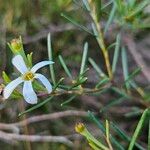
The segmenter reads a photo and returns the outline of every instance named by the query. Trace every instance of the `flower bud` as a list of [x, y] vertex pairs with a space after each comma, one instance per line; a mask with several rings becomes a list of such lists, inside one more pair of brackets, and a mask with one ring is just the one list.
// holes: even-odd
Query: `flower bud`
[[20, 51], [22, 47], [22, 43], [20, 39], [19, 38], [17, 39], [13, 39], [10, 44], [12, 49], [16, 52], [19, 52]]
[[79, 133], [82, 133], [85, 129], [85, 127], [83, 123], [77, 123], [75, 127], [75, 131]]

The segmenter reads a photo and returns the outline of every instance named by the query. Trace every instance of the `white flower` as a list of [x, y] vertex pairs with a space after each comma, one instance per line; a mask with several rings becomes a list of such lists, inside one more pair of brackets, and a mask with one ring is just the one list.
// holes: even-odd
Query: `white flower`
[[52, 90], [52, 87], [50, 83], [46, 77], [41, 74], [35, 72], [37, 71], [37, 70], [46, 65], [53, 64], [53, 62], [51, 61], [43, 61], [38, 63], [31, 68], [32, 69], [28, 68], [27, 67], [21, 55], [16, 55], [12, 60], [13, 65], [17, 68], [20, 73], [21, 71], [21, 76], [11, 82], [4, 88], [4, 92], [3, 95], [6, 100], [11, 94], [16, 87], [23, 82], [24, 82], [23, 87], [23, 96], [26, 101], [27, 102], [31, 104], [36, 104], [37, 102], [37, 96], [33, 89], [32, 85], [32, 81], [35, 79], [37, 79], [42, 82], [42, 83], [46, 88], [49, 94]]

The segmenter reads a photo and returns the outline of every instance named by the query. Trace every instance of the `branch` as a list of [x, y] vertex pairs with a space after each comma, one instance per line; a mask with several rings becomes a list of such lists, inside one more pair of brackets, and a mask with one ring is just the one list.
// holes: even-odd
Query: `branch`
[[28, 118], [22, 121], [14, 123], [7, 124], [5, 123], [0, 123], [0, 130], [7, 130], [11, 131], [15, 133], [19, 133], [19, 127], [24, 126], [28, 124], [39, 122], [47, 120], [53, 120], [65, 117], [72, 116], [80, 116], [85, 117], [87, 116], [87, 112], [83, 111], [69, 110], [68, 111], [56, 112], [57, 113], [48, 114], [40, 115]]
[[0, 131], [0, 139], [4, 141], [8, 142], [12, 141], [10, 142], [15, 143], [15, 141], [23, 141], [38, 142], [50, 142], [59, 143], [57, 142], [65, 144], [69, 146], [73, 146], [73, 143], [65, 137], [63, 136], [48, 136], [32, 135], [21, 135], [13, 133], [6, 133], [2, 131]]
[[19, 126], [17, 127], [21, 126], [24, 126], [31, 123], [34, 123], [47, 120], [52, 120], [65, 117], [72, 116], [80, 116], [84, 117], [87, 116], [87, 112], [83, 111], [67, 110], [69, 111], [58, 112], [50, 114], [46, 114], [32, 117], [28, 118], [25, 120], [15, 123], [11, 124], [12, 125]]

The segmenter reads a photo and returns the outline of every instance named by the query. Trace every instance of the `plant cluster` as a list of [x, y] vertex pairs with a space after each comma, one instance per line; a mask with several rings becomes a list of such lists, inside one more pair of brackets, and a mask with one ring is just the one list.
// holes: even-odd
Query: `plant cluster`
[[[57, 80], [55, 67], [57, 58], [53, 58], [53, 55], [50, 32], [47, 37], [48, 57], [48, 61], [42, 61], [33, 66], [32, 57], [33, 53], [28, 54], [26, 55], [21, 38], [15, 39], [8, 43], [9, 47], [14, 55], [11, 63], [21, 72], [21, 76], [12, 81], [5, 71], [3, 74], [4, 83], [1, 85], [3, 89], [3, 95], [6, 100], [9, 97], [15, 99], [20, 99], [24, 98], [29, 104], [35, 104], [28, 109], [20, 113], [19, 117], [33, 111], [51, 101], [56, 97], [62, 95], [66, 94], [70, 97], [62, 103], [61, 107], [65, 106], [70, 103], [75, 99], [83, 95], [94, 95], [99, 96], [105, 93], [113, 92], [117, 95], [115, 99], [110, 100], [108, 104], [100, 108], [100, 112], [106, 112], [109, 108], [122, 103], [126, 100], [138, 102], [141, 107], [134, 107], [132, 112], [127, 113], [128, 116], [142, 115], [132, 136], [128, 135], [112, 121], [106, 120], [105, 125], [97, 118], [94, 112], [87, 112], [92, 123], [96, 124], [101, 131], [103, 135], [101, 139], [94, 137], [90, 131], [86, 128], [86, 124], [80, 123], [76, 123], [75, 130], [86, 138], [91, 148], [95, 150], [111, 150], [115, 149], [120, 150], [126, 150], [124, 149], [132, 150], [136, 147], [137, 149], [144, 150], [145, 148], [136, 141], [144, 126], [148, 127], [147, 141], [148, 149], [150, 149], [150, 99], [149, 92], [145, 90], [135, 81], [135, 77], [142, 72], [141, 66], [136, 68], [131, 72], [129, 72], [129, 68], [127, 50], [126, 38], [129, 38], [133, 31], [149, 28], [148, 19], [148, 14], [143, 11], [149, 4], [149, 0], [111, 0], [106, 3], [100, 0], [81, 0], [83, 1], [74, 0], [75, 5], [81, 9], [83, 9], [89, 17], [90, 26], [86, 27], [80, 24], [65, 13], [61, 14], [64, 18], [80, 29], [91, 35], [97, 42], [99, 47], [99, 51], [102, 52], [105, 68], [103, 69], [98, 65], [94, 59], [88, 56], [89, 46], [88, 42], [85, 42], [83, 49], [83, 53], [79, 72], [77, 76], [73, 76], [71, 71], [62, 55], [58, 56], [59, 63], [63, 68], [68, 80], [67, 84], [64, 82], [65, 76]], [[96, 84], [89, 87], [88, 84], [88, 76], [87, 74], [91, 67], [94, 69], [98, 80]], [[45, 76], [35, 72], [45, 65], [49, 65], [51, 84]], [[105, 40], [107, 36], [111, 36], [109, 33], [110, 28], [115, 27], [113, 30], [117, 30], [117, 34], [115, 34], [116, 39], [114, 43], [107, 45]], [[120, 60], [122, 64], [122, 73], [124, 81], [121, 84], [116, 82], [117, 74], [116, 76], [117, 66]], [[123, 144], [111, 133], [110, 128], [121, 139], [123, 140]], [[23, 90], [23, 95], [21, 90], [15, 88], [24, 81]], [[108, 16], [106, 22], [102, 20], [103, 15]], [[114, 50], [112, 59], [110, 59], [110, 50]], [[107, 12], [108, 8], [112, 8], [109, 14]], [[42, 86], [37, 80], [41, 81], [45, 87]], [[39, 98], [37, 103], [37, 97]]]

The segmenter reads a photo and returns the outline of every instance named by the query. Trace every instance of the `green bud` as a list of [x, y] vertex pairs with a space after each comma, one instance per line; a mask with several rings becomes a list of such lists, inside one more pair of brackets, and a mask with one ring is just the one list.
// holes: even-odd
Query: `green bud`
[[75, 127], [75, 131], [79, 133], [82, 133], [85, 129], [85, 127], [83, 123], [77, 123]]

